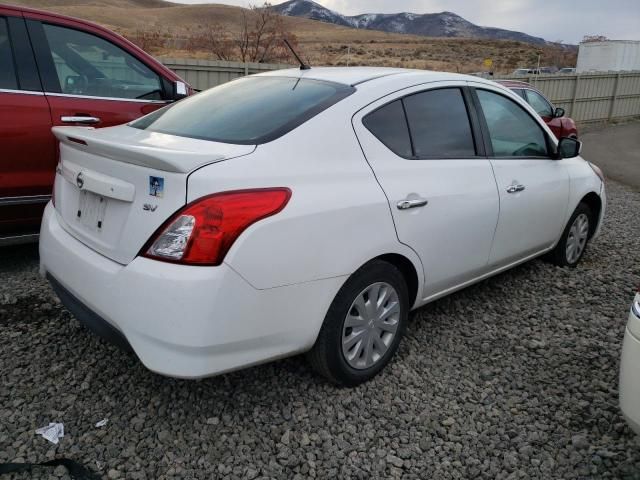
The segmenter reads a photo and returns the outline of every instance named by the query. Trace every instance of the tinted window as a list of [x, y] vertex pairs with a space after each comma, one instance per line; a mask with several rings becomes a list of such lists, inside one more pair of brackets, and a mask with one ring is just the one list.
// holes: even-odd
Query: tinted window
[[366, 128], [391, 150], [398, 155], [404, 157], [409, 157], [413, 156], [407, 124], [401, 100], [397, 100], [376, 110], [365, 117], [363, 121]]
[[522, 89], [512, 89], [517, 95], [526, 100], [526, 96], [524, 90]]
[[99, 37], [73, 29], [44, 24], [44, 30], [52, 55], [60, 86], [60, 91], [65, 94], [132, 99], [161, 99], [162, 95], [160, 79], [158, 75], [134, 57], [120, 48]]
[[18, 89], [18, 86], [15, 71], [15, 65], [10, 40], [8, 34], [7, 22], [5, 18], [0, 17], [0, 88], [7, 89]]
[[[258, 144], [270, 141], [286, 133], [353, 92], [353, 87], [334, 83], [306, 79], [279, 77], [245, 77], [208, 90], [157, 111], [130, 124], [134, 127], [174, 135], [237, 144]], [[318, 132], [319, 136], [325, 132]]]
[[527, 90], [527, 94], [528, 102], [540, 116], [545, 117], [552, 117], [552, 109], [548, 101], [541, 95], [536, 92], [531, 90]]
[[484, 90], [476, 90], [488, 128], [495, 157], [510, 157], [547, 156], [547, 150], [546, 137], [541, 127], [527, 112], [513, 101], [503, 96]]
[[448, 158], [462, 158], [476, 156], [475, 148], [470, 123], [461, 90], [456, 88], [427, 91], [409, 96], [403, 99], [405, 107], [416, 157]]

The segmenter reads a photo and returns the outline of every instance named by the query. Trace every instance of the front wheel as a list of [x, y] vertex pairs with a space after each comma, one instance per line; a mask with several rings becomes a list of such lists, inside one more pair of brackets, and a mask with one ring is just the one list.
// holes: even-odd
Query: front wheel
[[397, 349], [407, 324], [409, 305], [407, 285], [401, 272], [394, 266], [387, 262], [375, 260], [362, 267], [350, 277], [337, 294], [330, 307], [318, 337], [314, 346], [307, 356], [311, 364], [316, 371], [335, 383], [348, 386], [354, 386], [372, 378], [388, 364]]
[[581, 259], [585, 251], [590, 238], [593, 219], [591, 209], [585, 203], [580, 203], [571, 217], [556, 247], [551, 253], [551, 259], [556, 265], [561, 266], [575, 267]]

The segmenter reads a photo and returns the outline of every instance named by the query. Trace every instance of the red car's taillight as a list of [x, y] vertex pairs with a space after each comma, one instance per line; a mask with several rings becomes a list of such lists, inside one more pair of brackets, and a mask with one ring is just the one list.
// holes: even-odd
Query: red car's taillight
[[142, 250], [141, 255], [148, 258], [190, 265], [220, 265], [229, 249], [241, 233], [253, 223], [280, 212], [287, 204], [291, 196], [291, 191], [287, 188], [268, 188], [225, 192], [203, 197], [187, 205], [171, 217], [151, 238]]

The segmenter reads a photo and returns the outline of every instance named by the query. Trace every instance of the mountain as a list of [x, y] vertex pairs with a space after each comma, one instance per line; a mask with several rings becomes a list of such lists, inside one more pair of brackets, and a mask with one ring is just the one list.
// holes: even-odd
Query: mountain
[[477, 38], [497, 40], [513, 40], [538, 45], [548, 44], [543, 38], [536, 37], [519, 32], [496, 28], [478, 26], [451, 12], [419, 14], [405, 12], [392, 14], [380, 14], [372, 13], [353, 16], [346, 16], [325, 7], [311, 0], [291, 0], [271, 7], [277, 12], [283, 15], [307, 18], [343, 26], [361, 29], [379, 30], [387, 32], [409, 34], [432, 37], [454, 37]]

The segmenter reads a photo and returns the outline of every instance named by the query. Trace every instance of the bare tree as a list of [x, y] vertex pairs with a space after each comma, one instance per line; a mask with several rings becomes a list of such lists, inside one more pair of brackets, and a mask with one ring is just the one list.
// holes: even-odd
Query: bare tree
[[261, 7], [253, 6], [242, 10], [240, 22], [236, 29], [230, 31], [218, 23], [202, 27], [190, 36], [187, 43], [189, 51], [205, 50], [210, 52], [220, 60], [239, 60], [243, 62], [264, 62], [281, 61], [289, 59], [290, 53], [285, 47], [283, 41], [286, 37], [292, 45], [297, 46], [297, 37], [287, 29], [282, 17], [273, 10], [270, 4], [265, 2]]
[[296, 37], [286, 29], [282, 16], [274, 11], [270, 3], [266, 2], [261, 6], [250, 5], [249, 10], [243, 11], [240, 29], [235, 38], [239, 54], [242, 61], [255, 62], [266, 62], [282, 58], [285, 53], [282, 48], [283, 39], [287, 38], [291, 42], [297, 44]]

